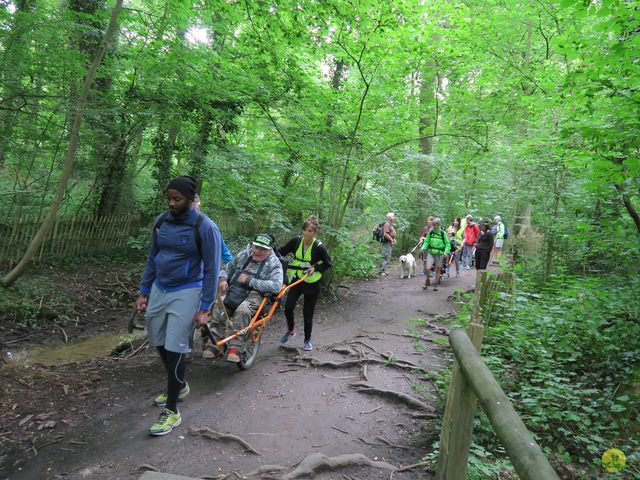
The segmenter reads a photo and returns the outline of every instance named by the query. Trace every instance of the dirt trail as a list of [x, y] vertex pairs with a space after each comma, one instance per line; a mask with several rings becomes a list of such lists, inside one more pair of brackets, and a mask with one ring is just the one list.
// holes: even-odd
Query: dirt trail
[[[54, 412], [59, 421], [51, 429], [51, 443], [44, 442], [6, 462], [0, 477], [15, 479], [55, 478], [132, 479], [140, 477], [144, 465], [169, 473], [201, 478], [219, 478], [234, 471], [244, 475], [266, 465], [279, 465], [286, 468], [276, 476], [291, 472], [299, 461], [316, 452], [331, 457], [346, 454], [358, 454], [399, 467], [413, 464], [429, 451], [432, 439], [425, 443], [420, 420], [411, 415], [435, 412], [434, 401], [413, 392], [412, 384], [431, 389], [424, 377], [411, 371], [411, 364], [430, 371], [438, 369], [441, 362], [434, 344], [426, 340], [427, 352], [417, 352], [406, 332], [412, 319], [427, 319], [454, 309], [447, 297], [455, 290], [471, 289], [476, 273], [463, 271], [459, 279], [447, 278], [438, 292], [421, 290], [422, 277], [401, 280], [397, 271], [391, 270], [390, 276], [347, 285], [337, 303], [321, 302], [316, 311], [312, 352], [302, 352], [302, 334], [289, 341], [292, 348], [281, 348], [278, 341], [286, 326], [281, 312], [268, 325], [256, 365], [243, 373], [233, 365], [201, 359], [198, 344], [186, 371], [192, 392], [179, 406], [184, 423], [168, 436], [152, 438], [146, 432], [159, 413], [150, 400], [163, 389], [164, 376], [154, 350], [148, 349], [128, 359], [103, 361], [78, 369], [92, 387], [83, 395], [50, 395], [40, 412]], [[319, 479], [338, 478], [364, 479], [389, 478], [390, 471], [378, 466], [349, 466], [315, 475]], [[424, 403], [424, 407], [406, 405], [400, 398], [365, 390], [364, 385], [396, 392]], [[207, 430], [239, 436], [257, 452], [253, 454], [235, 440], [207, 438]], [[364, 357], [368, 360], [362, 365], [340, 368], [313, 365], [320, 362], [343, 362]], [[395, 472], [394, 479], [425, 478], [424, 471]], [[66, 382], [65, 375], [74, 375], [74, 368], [56, 372], [61, 390]], [[423, 336], [433, 338], [441, 334], [424, 330]]]

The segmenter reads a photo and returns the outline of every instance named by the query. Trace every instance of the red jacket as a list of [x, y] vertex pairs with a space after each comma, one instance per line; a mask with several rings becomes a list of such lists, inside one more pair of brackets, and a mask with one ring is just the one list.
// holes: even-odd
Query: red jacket
[[465, 238], [464, 240], [464, 244], [469, 245], [474, 245], [477, 243], [480, 236], [480, 230], [477, 224], [472, 224], [466, 226], [464, 233]]

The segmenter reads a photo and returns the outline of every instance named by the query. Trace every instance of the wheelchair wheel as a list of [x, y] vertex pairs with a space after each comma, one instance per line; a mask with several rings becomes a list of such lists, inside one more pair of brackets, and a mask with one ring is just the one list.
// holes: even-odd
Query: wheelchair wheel
[[239, 369], [246, 370], [252, 367], [257, 357], [261, 340], [261, 329], [257, 329], [251, 331], [246, 334], [241, 348], [240, 357], [240, 361], [237, 365]]

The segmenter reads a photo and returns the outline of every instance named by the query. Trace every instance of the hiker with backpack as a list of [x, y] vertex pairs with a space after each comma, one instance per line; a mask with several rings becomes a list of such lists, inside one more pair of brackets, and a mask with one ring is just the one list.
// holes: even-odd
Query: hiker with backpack
[[501, 254], [502, 247], [504, 242], [504, 240], [508, 238], [508, 232], [506, 227], [502, 220], [500, 215], [496, 215], [493, 220], [494, 220], [494, 227], [492, 228], [492, 232], [494, 235], [494, 243], [492, 253], [491, 252], [492, 265], [499, 265], [498, 259]]
[[[447, 234], [440, 228], [441, 222], [438, 217], [432, 219], [432, 229], [426, 235], [423, 242], [422, 251], [426, 254], [427, 272], [428, 272], [431, 266], [435, 266], [434, 291], [438, 290], [438, 286], [440, 281], [441, 271], [445, 257], [450, 253], [450, 241]], [[430, 284], [430, 276], [427, 274], [423, 288], [426, 291]]]
[[296, 304], [301, 295], [303, 296], [303, 309], [304, 335], [303, 350], [308, 351], [312, 350], [311, 336], [315, 306], [321, 290], [321, 275], [333, 265], [327, 247], [315, 237], [319, 231], [319, 221], [317, 217], [312, 215], [303, 223], [301, 235], [294, 237], [277, 251], [284, 257], [291, 254], [295, 259], [288, 264], [292, 267], [290, 281], [294, 281], [303, 277], [306, 273], [307, 278], [301, 283], [290, 288], [288, 292], [285, 307], [285, 314], [288, 330], [280, 339], [283, 344], [296, 335], [294, 320], [294, 312]]
[[396, 243], [396, 232], [393, 224], [396, 219], [395, 213], [389, 212], [386, 217], [386, 220], [382, 226], [381, 251], [383, 259], [379, 272], [380, 275], [389, 275], [386, 271], [390, 261], [392, 253], [392, 248]]
[[159, 215], [154, 222], [151, 245], [135, 305], [137, 312], [146, 311], [145, 320], [149, 344], [156, 347], [167, 373], [167, 391], [154, 399], [155, 405], [163, 408], [156, 423], [150, 427], [149, 434], [156, 436], [168, 434], [181, 423], [181, 415], [177, 408], [177, 401], [186, 397], [190, 389], [185, 377], [186, 365], [186, 356], [190, 351], [195, 326], [205, 325], [208, 321], [210, 309], [215, 299], [221, 256], [221, 237], [217, 225], [203, 213], [192, 206], [196, 191], [196, 181], [193, 177], [183, 176], [172, 179], [166, 189], [166, 194], [169, 210]]
[[[419, 240], [419, 244], [422, 245], [427, 234], [432, 230], [433, 226], [432, 222], [434, 217], [432, 216], [428, 216], [426, 224], [424, 228], [423, 228], [421, 236]], [[428, 274], [427, 265], [427, 255], [425, 251], [420, 253], [423, 266], [423, 269], [420, 276], [425, 276]]]
[[459, 276], [462, 245], [462, 238], [464, 231], [461, 225], [461, 217], [454, 217], [451, 225], [447, 229], [451, 245], [451, 257], [448, 264], [455, 263], [456, 277]]
[[480, 230], [477, 224], [473, 223], [473, 216], [469, 214], [466, 217], [466, 226], [464, 229], [462, 245], [463, 243], [462, 259], [463, 269], [470, 270], [472, 261], [474, 254], [474, 249], [475, 249], [480, 236]]

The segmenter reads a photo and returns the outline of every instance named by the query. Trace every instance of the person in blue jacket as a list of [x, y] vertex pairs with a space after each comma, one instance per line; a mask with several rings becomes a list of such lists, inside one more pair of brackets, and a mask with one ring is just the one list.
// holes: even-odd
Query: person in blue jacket
[[167, 391], [155, 398], [154, 403], [163, 409], [156, 423], [151, 426], [149, 431], [151, 435], [166, 435], [181, 423], [181, 416], [177, 408], [177, 401], [187, 396], [190, 389], [185, 377], [186, 365], [185, 355], [191, 351], [194, 328], [207, 324], [217, 291], [221, 257], [221, 238], [218, 228], [214, 222], [193, 206], [196, 191], [196, 182], [193, 177], [183, 176], [172, 179], [165, 190], [169, 209], [155, 218], [151, 245], [135, 305], [138, 312], [146, 311], [145, 321], [150, 345], [156, 347], [167, 372]]
[[[222, 259], [225, 264], [229, 264], [233, 260], [233, 256], [225, 242], [223, 237], [221, 235], [221, 253]], [[200, 196], [196, 192], [193, 204], [194, 208], [201, 210], [201, 200]]]

